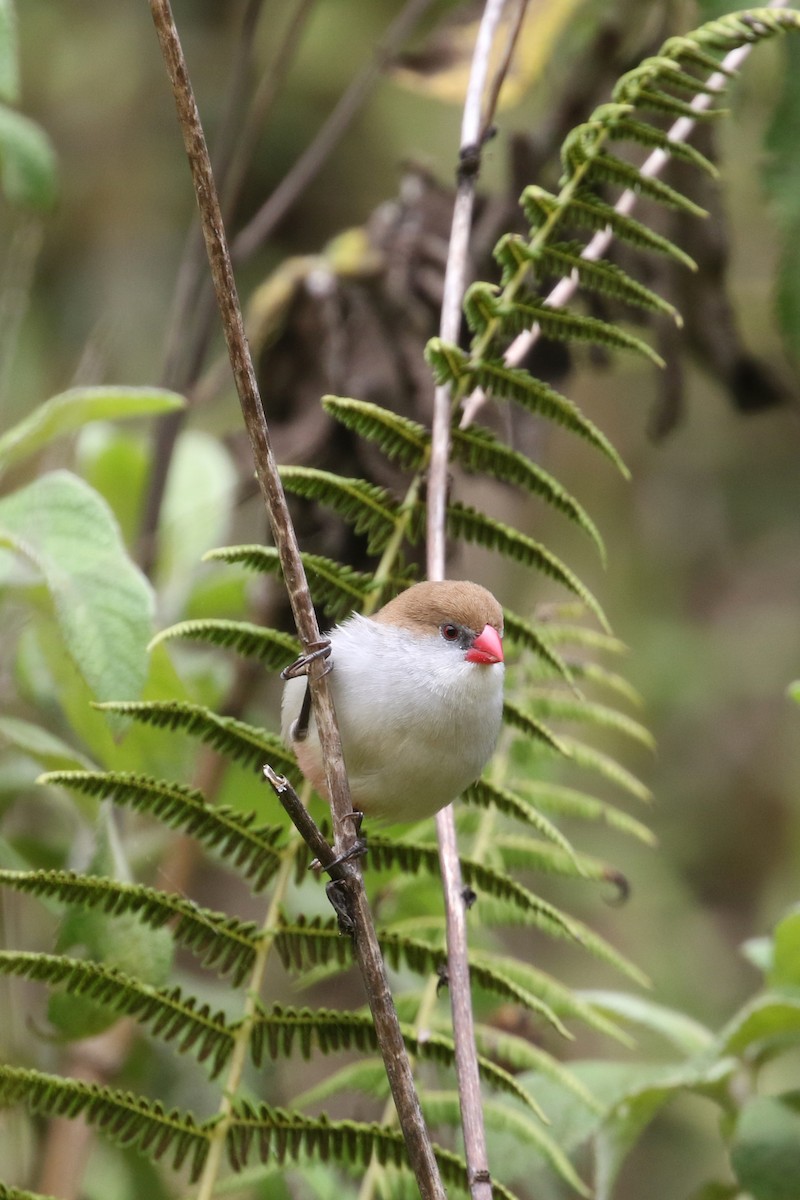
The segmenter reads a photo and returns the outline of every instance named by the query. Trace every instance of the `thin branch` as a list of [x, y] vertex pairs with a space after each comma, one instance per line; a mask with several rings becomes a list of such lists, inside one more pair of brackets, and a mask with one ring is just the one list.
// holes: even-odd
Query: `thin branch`
[[[169, 0], [150, 0], [150, 7], [173, 93], [200, 214], [207, 252], [237, 391], [254, 457], [257, 478], [266, 506], [298, 632], [307, 650], [319, 641], [319, 630], [283, 488], [279, 477], [248, 346], [208, 151]], [[445, 1194], [422, 1115], [358, 866], [346, 862], [342, 868], [354, 929], [355, 948], [411, 1164], [424, 1200], [444, 1200]], [[355, 838], [348, 817], [352, 807], [331, 694], [323, 658], [312, 660], [309, 669], [313, 707], [324, 759], [327, 792], [331, 800], [337, 856], [347, 852]]]
[[[465, 903], [452, 804], [438, 813], [436, 820], [446, 916], [448, 952], [448, 977], [454, 1033], [456, 1065], [470, 1192], [473, 1200], [491, 1200], [492, 1194], [475, 1041], [468, 959]], [[487, 0], [476, 40], [462, 122], [459, 169], [446, 268], [440, 331], [442, 339], [455, 343], [459, 338], [463, 297], [466, 285], [474, 197], [482, 147], [511, 54], [507, 54], [488, 92], [490, 107], [486, 107], [488, 65], [506, 0]], [[446, 517], [452, 399], [449, 387], [441, 386], [435, 390], [431, 453], [427, 494], [427, 574], [431, 581], [445, 578], [446, 537]], [[524, 12], [524, 0], [518, 0], [519, 16]], [[522, 23], [516, 20], [517, 35]]]
[[[690, 106], [700, 115], [710, 107], [714, 99], [731, 82], [727, 73], [736, 72], [754, 48], [752, 43], [735, 48], [722, 61], [723, 70], [713, 73], [706, 82], [703, 91], [694, 96]], [[514, 339], [504, 352], [503, 360], [507, 366], [519, 366], [541, 337], [541, 328], [538, 323]], [[563, 308], [574, 298], [579, 286], [578, 273], [574, 271], [558, 282], [542, 302], [550, 308]], [[608, 226], [595, 234], [581, 252], [581, 257], [589, 261], [597, 261], [605, 256], [614, 238], [613, 230]], [[642, 175], [651, 179], [659, 176], [671, 159], [671, 155], [662, 148], [657, 148], [647, 158], [641, 168]], [[476, 389], [464, 403], [460, 427], [467, 428], [488, 399], [482, 389]], [[668, 140], [674, 143], [686, 142], [696, 127], [697, 119], [687, 116], [682, 116], [673, 123], [667, 134]], [[621, 214], [630, 215], [640, 197], [634, 189], [626, 189], [620, 196], [613, 208]], [[780, 8], [784, 5], [778, 0], [771, 0], [765, 7]]]
[[269, 236], [318, 173], [358, 113], [370, 91], [380, 78], [383, 71], [431, 4], [433, 0], [409, 0], [376, 48], [372, 59], [352, 81], [310, 144], [265, 203], [232, 241], [233, 260], [239, 262], [248, 258]]

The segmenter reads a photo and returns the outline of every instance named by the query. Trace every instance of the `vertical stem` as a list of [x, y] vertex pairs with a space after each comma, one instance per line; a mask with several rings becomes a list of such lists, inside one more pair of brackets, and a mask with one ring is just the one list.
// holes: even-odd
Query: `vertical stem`
[[[438, 813], [436, 818], [447, 927], [449, 988], [454, 1032], [456, 1067], [470, 1191], [473, 1200], [491, 1200], [492, 1195], [475, 1040], [467, 946], [466, 910], [452, 804]], [[466, 284], [474, 195], [482, 145], [490, 119], [484, 110], [489, 58], [506, 0], [487, 0], [476, 41], [462, 123], [458, 178], [445, 275], [440, 334], [444, 341], [457, 342], [460, 331], [462, 302]], [[435, 393], [430, 466], [428, 476], [427, 509], [427, 574], [431, 581], [445, 578], [447, 483], [450, 454], [450, 428], [453, 400], [448, 386], [439, 386]], [[495, 101], [499, 92], [499, 85], [491, 89]]]

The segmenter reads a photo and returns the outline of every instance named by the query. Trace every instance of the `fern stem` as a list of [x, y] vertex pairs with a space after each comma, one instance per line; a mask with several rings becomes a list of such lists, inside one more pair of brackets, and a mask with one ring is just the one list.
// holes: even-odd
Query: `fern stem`
[[374, 612], [382, 593], [383, 588], [390, 578], [409, 530], [409, 526], [418, 500], [426, 467], [422, 467], [413, 478], [401, 506], [399, 516], [389, 540], [384, 550], [373, 577], [375, 587], [368, 595], [362, 608], [363, 615], [367, 616]]
[[280, 910], [295, 868], [295, 859], [302, 841], [296, 834], [286, 848], [262, 928], [260, 945], [255, 957], [247, 991], [242, 1021], [236, 1032], [229, 1068], [218, 1113], [218, 1120], [211, 1133], [209, 1149], [195, 1200], [212, 1200], [228, 1135], [234, 1117], [234, 1099], [238, 1093], [245, 1066], [258, 1005], [260, 991], [278, 928]]

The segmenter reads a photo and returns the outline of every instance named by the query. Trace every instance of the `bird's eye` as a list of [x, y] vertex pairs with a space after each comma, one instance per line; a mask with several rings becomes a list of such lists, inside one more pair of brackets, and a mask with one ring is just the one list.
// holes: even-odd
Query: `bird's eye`
[[444, 639], [449, 642], [456, 642], [461, 634], [457, 625], [451, 623], [447, 623], [440, 626], [440, 631]]

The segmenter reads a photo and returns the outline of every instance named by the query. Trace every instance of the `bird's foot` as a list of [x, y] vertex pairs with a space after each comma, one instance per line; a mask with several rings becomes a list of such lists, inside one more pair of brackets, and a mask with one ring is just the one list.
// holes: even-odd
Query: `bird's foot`
[[[349, 848], [330, 862], [324, 868], [328, 873], [332, 869], [344, 863], [352, 861], [366, 855], [368, 848], [366, 836], [361, 834], [363, 819], [363, 813], [356, 810], [346, 815], [354, 823], [355, 840]], [[311, 870], [322, 870], [324, 865], [316, 857], [310, 865]]]
[[478, 896], [476, 892], [468, 885], [462, 888], [461, 896], [466, 910], [469, 910], [476, 903]]
[[[287, 680], [307, 674], [310, 664], [320, 658], [328, 658], [331, 651], [330, 639], [322, 638], [315, 642], [311, 642], [307, 651], [288, 666], [281, 673], [281, 678]], [[331, 670], [331, 664], [327, 664], [325, 670]]]

